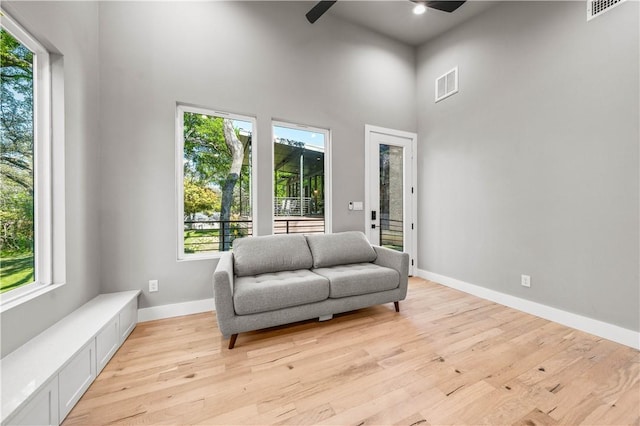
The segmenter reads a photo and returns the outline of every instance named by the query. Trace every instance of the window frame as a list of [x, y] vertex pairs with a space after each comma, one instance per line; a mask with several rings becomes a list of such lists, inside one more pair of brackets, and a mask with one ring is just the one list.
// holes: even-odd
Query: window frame
[[231, 113], [209, 108], [178, 102], [176, 106], [176, 161], [175, 165], [177, 230], [177, 261], [186, 261], [212, 259], [218, 259], [226, 252], [192, 253], [185, 253], [184, 248], [184, 172], [183, 168], [184, 150], [184, 113], [188, 112], [229, 119], [249, 122], [252, 124], [251, 147], [251, 219], [253, 232], [255, 233], [257, 222], [257, 197], [258, 193], [257, 188], [258, 164], [257, 157], [257, 119], [253, 116]]
[[275, 185], [274, 181], [275, 174], [274, 167], [275, 151], [274, 147], [275, 139], [275, 126], [323, 134], [325, 138], [324, 165], [324, 193], [325, 197], [324, 202], [324, 233], [328, 234], [332, 233], [332, 188], [331, 149], [332, 141], [331, 139], [332, 133], [329, 128], [325, 128], [295, 123], [290, 121], [272, 119], [271, 124], [271, 193], [270, 197], [271, 211], [271, 234], [273, 235], [275, 230], [274, 225], [275, 216], [274, 197]]
[[[1, 27], [8, 32], [23, 45], [34, 53], [33, 75], [33, 134], [34, 224], [34, 281], [0, 294], [0, 313], [49, 291], [65, 283], [64, 171], [64, 113], [53, 109], [53, 91], [56, 90], [56, 108], [64, 109], [62, 70], [58, 61], [41, 43], [2, 7], [0, 13], [2, 17]], [[57, 101], [59, 96], [62, 102]]]

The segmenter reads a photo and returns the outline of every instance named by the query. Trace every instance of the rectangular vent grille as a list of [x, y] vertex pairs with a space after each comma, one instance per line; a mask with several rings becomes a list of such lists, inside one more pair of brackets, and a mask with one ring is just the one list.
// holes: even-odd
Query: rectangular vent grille
[[627, 0], [587, 0], [587, 21], [592, 19], [617, 6], [626, 1]]
[[458, 68], [456, 67], [451, 70], [445, 74], [439, 77], [435, 81], [435, 102], [438, 102], [458, 92]]

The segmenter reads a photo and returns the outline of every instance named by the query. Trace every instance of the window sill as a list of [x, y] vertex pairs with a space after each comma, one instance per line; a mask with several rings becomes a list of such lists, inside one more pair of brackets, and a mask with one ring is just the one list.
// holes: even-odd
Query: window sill
[[206, 254], [199, 254], [187, 255], [183, 255], [183, 257], [178, 257], [177, 261], [180, 262], [190, 261], [207, 260], [217, 260], [221, 258], [223, 253], [226, 253], [224, 252], [214, 252], [216, 253]]
[[10, 297], [6, 299], [0, 299], [0, 313], [3, 313], [32, 300], [40, 296], [62, 287], [65, 283], [60, 283], [56, 284], [52, 284], [37, 287], [30, 291], [20, 295], [14, 297]]

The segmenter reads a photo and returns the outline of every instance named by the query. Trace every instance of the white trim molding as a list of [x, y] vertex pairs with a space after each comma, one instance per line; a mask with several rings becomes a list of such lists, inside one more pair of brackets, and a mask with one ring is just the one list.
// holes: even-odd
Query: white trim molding
[[1, 27], [13, 36], [16, 40], [33, 53], [33, 169], [34, 235], [34, 281], [19, 286], [0, 295], [0, 312], [5, 311], [58, 288], [66, 282], [65, 237], [65, 177], [64, 156], [65, 150], [64, 127], [64, 71], [61, 56], [50, 53], [44, 45], [6, 11], [3, 6], [0, 10]]
[[176, 102], [175, 119], [175, 174], [176, 184], [175, 191], [176, 195], [175, 204], [177, 232], [177, 261], [205, 260], [210, 259], [219, 259], [222, 254], [221, 252], [186, 253], [184, 249], [184, 113], [193, 113], [218, 118], [228, 119], [246, 122], [251, 124], [251, 192], [250, 196], [252, 229], [256, 230], [258, 220], [257, 197], [258, 156], [256, 147], [257, 135], [257, 120], [255, 116], [224, 112], [219, 110], [206, 108], [186, 103]]
[[454, 289], [530, 314], [585, 332], [640, 350], [640, 332], [633, 331], [616, 325], [597, 320], [531, 301], [452, 278], [416, 268], [417, 276]]
[[181, 316], [207, 312], [215, 311], [214, 298], [210, 298], [208, 299], [196, 300], [192, 301], [156, 306], [138, 309], [138, 322], [144, 322]]
[[413, 275], [416, 268], [413, 263], [417, 256], [418, 225], [417, 196], [418, 192], [417, 165], [417, 133], [393, 129], [367, 124], [365, 124], [365, 149], [364, 153], [365, 157], [364, 182], [365, 191], [364, 198], [364, 223], [365, 233], [370, 241], [371, 239], [371, 227], [372, 223], [370, 213], [372, 209], [372, 180], [370, 176], [377, 166], [372, 166], [376, 163], [372, 161], [373, 147], [372, 134], [376, 133], [409, 140], [409, 144], [411, 148], [410, 158], [406, 158], [405, 171], [408, 163], [411, 170], [404, 176], [405, 196], [405, 204], [404, 208], [406, 221], [404, 233], [407, 238], [408, 242], [405, 252], [409, 253], [410, 257], [409, 266], [409, 274]]

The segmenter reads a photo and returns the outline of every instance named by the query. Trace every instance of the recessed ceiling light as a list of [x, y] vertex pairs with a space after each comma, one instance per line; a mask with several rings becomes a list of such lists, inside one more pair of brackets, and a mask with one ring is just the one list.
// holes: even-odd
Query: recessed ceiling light
[[420, 15], [425, 13], [426, 11], [426, 7], [424, 4], [420, 3], [417, 3], [413, 9], [413, 13], [416, 15]]

